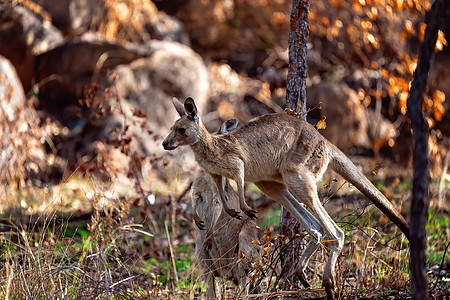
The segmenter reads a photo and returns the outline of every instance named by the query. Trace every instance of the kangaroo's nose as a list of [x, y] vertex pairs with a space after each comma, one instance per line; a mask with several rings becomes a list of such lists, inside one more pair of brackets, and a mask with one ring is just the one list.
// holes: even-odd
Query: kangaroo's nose
[[171, 144], [170, 143], [168, 140], [164, 140], [162, 144], [163, 148], [166, 150], [172, 150], [176, 148], [177, 147]]

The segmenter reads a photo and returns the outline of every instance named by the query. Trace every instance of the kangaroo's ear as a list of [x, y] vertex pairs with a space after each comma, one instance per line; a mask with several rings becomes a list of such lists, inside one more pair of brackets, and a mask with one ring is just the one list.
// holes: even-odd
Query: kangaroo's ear
[[173, 97], [172, 100], [172, 102], [176, 110], [180, 116], [181, 118], [184, 114], [185, 116], [185, 110], [183, 104], [175, 97]]
[[236, 128], [238, 124], [238, 121], [235, 117], [224, 122], [221, 127], [219, 131], [219, 134], [225, 133], [235, 129]]
[[189, 97], [185, 100], [184, 104], [184, 108], [186, 112], [186, 116], [188, 116], [188, 118], [197, 123], [198, 123], [198, 111], [194, 101], [191, 97]]

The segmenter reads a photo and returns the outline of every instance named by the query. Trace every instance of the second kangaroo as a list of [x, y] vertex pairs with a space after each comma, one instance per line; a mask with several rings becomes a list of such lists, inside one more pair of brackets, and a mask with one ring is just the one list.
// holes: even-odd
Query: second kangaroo
[[[220, 277], [226, 279], [232, 280], [235, 284], [240, 286], [243, 296], [247, 296], [251, 292], [260, 292], [260, 286], [252, 283], [248, 275], [253, 266], [261, 257], [262, 252], [261, 246], [255, 245], [253, 241], [261, 239], [261, 233], [255, 221], [248, 217], [238, 220], [228, 215], [223, 209], [218, 190], [210, 175], [201, 168], [195, 176], [191, 190], [193, 217], [197, 226], [196, 234], [195, 251], [200, 265], [205, 271], [203, 275], [206, 286], [206, 299], [215, 299], [219, 294], [216, 290], [216, 278]], [[231, 207], [239, 208], [239, 196], [232, 188], [228, 179], [223, 177], [223, 189]], [[225, 133], [236, 128], [237, 124], [237, 119], [230, 119], [222, 125], [217, 134]], [[239, 264], [235, 261], [240, 257]]]
[[[180, 117], [172, 127], [170, 133], [163, 142], [164, 149], [171, 150], [184, 145], [190, 145], [200, 166], [210, 174], [217, 186], [225, 210], [233, 217], [239, 216], [238, 212], [228, 206], [222, 184], [222, 177], [230, 178], [236, 182], [239, 198], [240, 209], [249, 216], [255, 218], [255, 211], [246, 204], [244, 196], [244, 181], [253, 182], [265, 194], [286, 208], [305, 228], [312, 237], [303, 256], [298, 259], [298, 274], [305, 286], [309, 286], [305, 278], [304, 271], [311, 256], [326, 236], [330, 245], [330, 253], [324, 267], [323, 283], [328, 299], [334, 299], [335, 275], [335, 265], [344, 243], [344, 233], [336, 224], [325, 210], [318, 196], [316, 183], [329, 166], [361, 191], [409, 238], [409, 226], [403, 217], [390, 202], [339, 149], [323, 137], [312, 125], [298, 118], [284, 114], [275, 114], [265, 115], [254, 119], [231, 132], [215, 136], [210, 134], [201, 122], [194, 100], [188, 97], [183, 104], [174, 99], [173, 103]], [[302, 206], [302, 201], [312, 212], [312, 214]]]

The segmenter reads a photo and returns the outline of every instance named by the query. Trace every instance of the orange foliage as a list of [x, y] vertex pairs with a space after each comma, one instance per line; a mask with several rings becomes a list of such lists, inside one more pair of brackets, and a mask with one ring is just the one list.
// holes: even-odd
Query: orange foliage
[[433, 95], [432, 99], [431, 112], [433, 113], [434, 119], [438, 122], [442, 120], [442, 116], [443, 116], [445, 112], [445, 107], [444, 109], [443, 103], [445, 100], [445, 95], [442, 91], [438, 90], [436, 90]]
[[138, 42], [146, 39], [147, 34], [143, 27], [145, 23], [144, 21], [150, 20], [150, 22], [155, 22], [158, 15], [158, 11], [155, 5], [152, 1], [138, 0], [106, 0], [104, 6], [103, 17], [99, 18], [99, 24], [93, 24], [93, 27], [98, 27], [97, 31], [103, 34], [106, 38], [113, 39], [122, 39], [135, 42]]
[[435, 51], [442, 51], [444, 46], [447, 46], [448, 44], [447, 39], [446, 41], [444, 33], [440, 30], [438, 32], [438, 37], [436, 43], [436, 47]]
[[[334, 0], [322, 5], [311, 5], [310, 19], [312, 40], [318, 37], [328, 40], [337, 50], [333, 52], [334, 58], [327, 57], [324, 59], [332, 59], [333, 63], [337, 62], [349, 66], [353, 65], [356, 69], [373, 71], [373, 73], [364, 73], [369, 83], [361, 88], [366, 96], [363, 100], [365, 105], [369, 105], [372, 99], [378, 99], [387, 96], [396, 101], [398, 110], [402, 114], [406, 114], [410, 82], [417, 65], [417, 54], [409, 50], [407, 44], [409, 40], [423, 40], [426, 25], [416, 21], [424, 19], [426, 11], [430, 9], [432, 1], [408, 0], [350, 0], [350, 9], [344, 5], [345, 1]], [[445, 95], [440, 91], [435, 91], [431, 87], [423, 110], [430, 114], [436, 122], [441, 121], [445, 111], [444, 107]], [[448, 43], [442, 31], [439, 31], [436, 47], [436, 51], [441, 51]], [[380, 77], [382, 81], [382, 88], [377, 87], [370, 81]], [[369, 74], [378, 74], [379, 77]], [[388, 19], [390, 25], [386, 26]], [[363, 65], [356, 67], [358, 63]]]
[[324, 116], [321, 120], [320, 119], [316, 125], [317, 130], [327, 129], [325, 128], [327, 128], [326, 117]]

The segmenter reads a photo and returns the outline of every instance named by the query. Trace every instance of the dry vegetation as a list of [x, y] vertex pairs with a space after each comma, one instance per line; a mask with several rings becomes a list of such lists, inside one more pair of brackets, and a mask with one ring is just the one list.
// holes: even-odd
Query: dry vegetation
[[[49, 191], [37, 194], [34, 207], [38, 214], [24, 215], [24, 207], [11, 210], [9, 216], [3, 215], [0, 236], [2, 270], [0, 277], [1, 285], [0, 296], [7, 299], [147, 299], [158, 298], [185, 299], [199, 296], [204, 292], [200, 270], [194, 254], [193, 244], [194, 240], [192, 220], [188, 196], [179, 200], [164, 194], [156, 194], [157, 204], [150, 205], [147, 199], [123, 197], [118, 200], [110, 200], [111, 193], [105, 188], [96, 187], [88, 192], [87, 187], [91, 186], [90, 179], [85, 178], [79, 182], [73, 178], [65, 185], [71, 185], [51, 196]], [[346, 232], [346, 244], [339, 263], [338, 282], [342, 296], [353, 298], [359, 295], [377, 298], [392, 296], [396, 298], [405, 298], [410, 294], [407, 242], [395, 237], [400, 233], [372, 207], [366, 207], [361, 195], [355, 195], [346, 190], [341, 199], [350, 202], [346, 209], [340, 209], [333, 216]], [[277, 289], [280, 278], [279, 253], [289, 240], [276, 234], [278, 218], [278, 210], [272, 208], [260, 210], [261, 230], [266, 230], [264, 249], [265, 255], [259, 264], [255, 266], [254, 280], [261, 280], [260, 276], [270, 277], [270, 284], [266, 283], [264, 292], [258, 298], [280, 295], [295, 296], [321, 296], [323, 292], [318, 285], [327, 249], [326, 241], [311, 262], [308, 273], [314, 284], [312, 290], [295, 293]], [[428, 228], [429, 238], [429, 277], [433, 293], [438, 298], [449, 291], [448, 277], [448, 265], [449, 217], [441, 211], [431, 211]], [[79, 201], [78, 207], [93, 206], [87, 214], [54, 212], [62, 209], [61, 205], [64, 201], [75, 205]], [[226, 298], [239, 295], [239, 291], [229, 283], [221, 282]], [[407, 186], [399, 186], [391, 192], [397, 197], [406, 192]], [[22, 196], [15, 203], [21, 203], [31, 198]], [[39, 205], [46, 205], [46, 211], [39, 212]], [[58, 200], [50, 206], [51, 198]]]
[[[125, 123], [122, 132], [116, 132], [111, 145], [99, 144], [97, 156], [87, 161], [79, 161], [73, 170], [52, 152], [46, 158], [47, 165], [65, 168], [63, 179], [55, 183], [46, 183], [42, 178], [51, 178], [48, 174], [37, 180], [37, 175], [30, 176], [26, 171], [33, 167], [21, 154], [28, 153], [30, 145], [26, 143], [13, 143], [15, 153], [14, 162], [3, 169], [0, 207], [0, 299], [193, 299], [204, 295], [201, 271], [194, 255], [194, 226], [188, 193], [184, 193], [188, 188], [193, 172], [163, 168], [158, 170], [159, 178], [148, 187], [142, 181], [141, 172], [144, 161], [158, 162], [159, 158], [154, 156], [145, 158], [130, 151], [128, 146], [133, 137]], [[408, 248], [408, 242], [399, 236], [399, 231], [358, 193], [342, 181], [337, 182], [328, 173], [320, 190], [332, 216], [346, 232], [345, 248], [339, 261], [338, 284], [341, 297], [347, 299], [406, 299], [410, 294]], [[312, 259], [307, 273], [314, 287], [306, 292], [299, 287], [292, 291], [281, 291], [277, 285], [282, 279], [279, 254], [290, 240], [297, 237], [286, 237], [277, 235], [279, 208], [260, 194], [254, 186], [249, 186], [247, 193], [253, 206], [260, 204], [258, 218], [264, 237], [264, 255], [252, 274], [252, 280], [261, 281], [264, 287], [263, 293], [248, 297], [262, 299], [282, 296], [291, 297], [317, 297], [325, 295], [320, 285], [322, 265], [327, 254], [327, 240]], [[432, 202], [436, 208], [431, 209], [427, 231], [429, 236], [428, 251], [430, 292], [437, 299], [450, 296], [450, 218], [447, 209], [439, 207], [449, 182], [438, 176], [432, 183]], [[133, 14], [139, 14], [137, 3], [146, 1], [119, 1], [124, 7], [113, 1], [106, 1], [109, 6], [103, 21], [92, 26], [107, 36], [133, 35], [123, 39], [140, 40], [138, 22], [127, 23], [127, 27], [119, 26]], [[390, 198], [401, 204], [403, 213], [408, 214], [411, 185], [409, 170], [397, 175], [396, 165], [380, 166], [378, 174], [371, 174], [370, 179]], [[400, 94], [400, 102], [408, 85], [397, 69], [388, 71], [379, 68], [383, 77], [393, 73], [386, 81], [385, 93]], [[101, 102], [95, 102], [87, 96], [79, 109], [89, 107], [91, 114], [100, 117], [107, 102], [120, 110], [120, 98], [112, 96], [115, 92], [107, 91]], [[434, 118], [430, 123], [442, 118], [443, 96], [438, 90], [427, 99], [426, 108]], [[26, 132], [34, 136], [47, 136], [50, 140], [65, 129], [47, 119], [41, 127], [45, 134], [34, 129]], [[221, 282], [223, 300], [240, 297], [237, 287], [228, 282]], [[129, 162], [127, 175], [116, 174], [112, 158], [114, 154], [117, 161], [126, 156]], [[380, 37], [371, 35], [367, 30], [361, 33], [367, 36], [367, 47], [377, 47]], [[6, 121], [0, 117], [1, 128], [21, 127], [21, 120]], [[313, 34], [334, 37], [333, 31], [327, 32], [315, 23]], [[285, 16], [278, 13], [273, 17], [281, 24], [286, 21]], [[155, 10], [154, 4], [146, 4], [145, 10]], [[356, 9], [372, 9], [361, 3]], [[375, 91], [366, 90], [363, 94], [368, 96]], [[235, 263], [240, 264], [241, 258], [237, 254]], [[2, 157], [1, 166], [10, 158]], [[402, 59], [414, 63], [409, 56]], [[161, 166], [167, 167], [167, 162], [159, 162]], [[9, 132], [2, 130], [2, 138]], [[430, 143], [436, 143], [432, 135]], [[120, 185], [127, 181], [125, 189]]]

